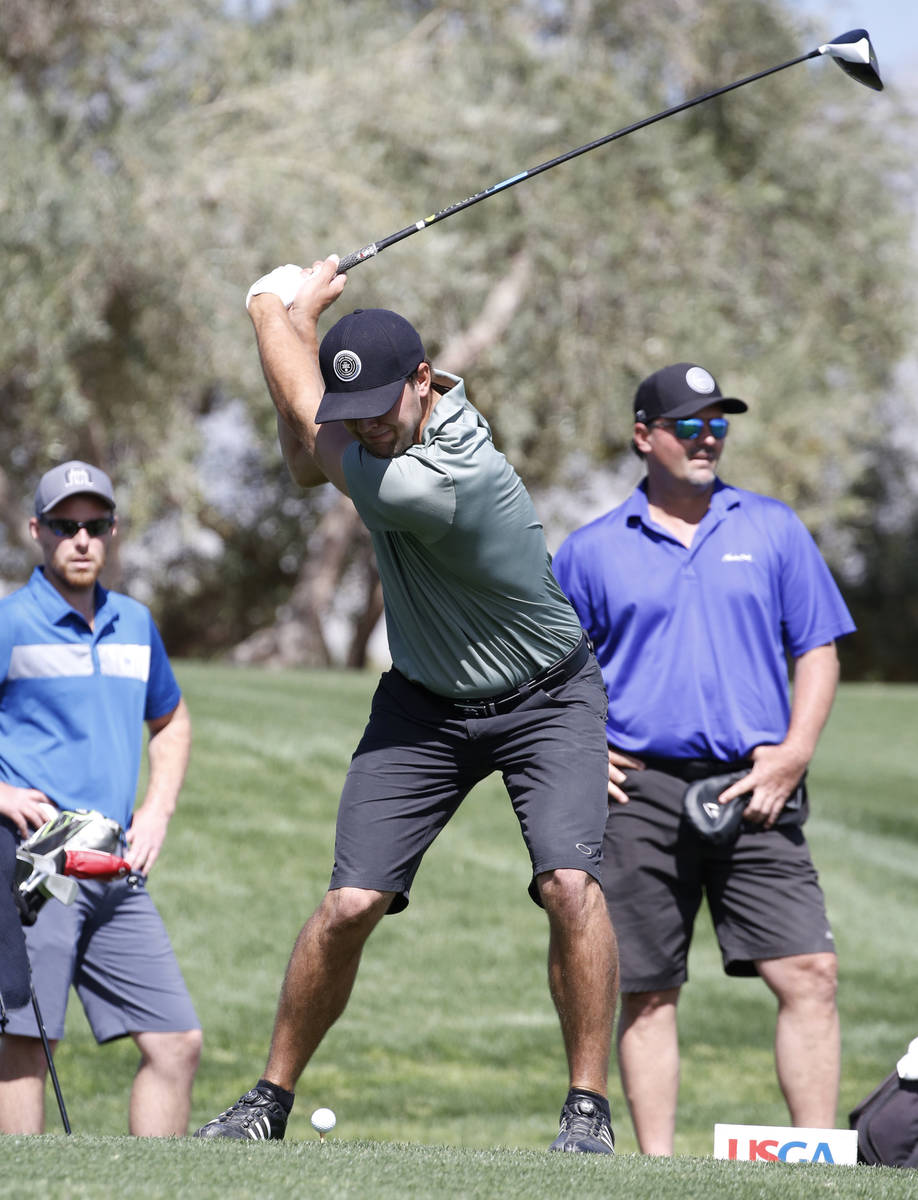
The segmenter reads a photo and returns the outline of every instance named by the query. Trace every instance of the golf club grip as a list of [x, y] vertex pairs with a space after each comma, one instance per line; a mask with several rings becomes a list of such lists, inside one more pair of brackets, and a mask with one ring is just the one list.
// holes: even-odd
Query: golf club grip
[[[345, 256], [340, 260], [336, 275], [345, 273], [360, 263], [374, 257], [385, 248], [418, 232], [446, 213], [438, 213], [424, 220], [420, 220], [406, 227], [375, 242], [364, 246], [359, 250]], [[463, 206], [468, 203], [464, 201]]]
[[368, 259], [368, 258], [375, 257], [378, 252], [378, 247], [374, 244], [346, 255], [340, 259], [336, 274], [342, 274], [347, 272]]

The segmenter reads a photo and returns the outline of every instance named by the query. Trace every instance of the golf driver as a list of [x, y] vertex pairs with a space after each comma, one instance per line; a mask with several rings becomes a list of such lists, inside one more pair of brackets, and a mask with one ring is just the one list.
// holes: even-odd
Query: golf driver
[[436, 223], [513, 186], [561, 164], [663, 119], [811, 58], [827, 56], [835, 60], [845, 73], [866, 86], [878, 91], [883, 89], [876, 56], [866, 29], [855, 29], [838, 36], [834, 41], [781, 64], [761, 71], [688, 100], [512, 176], [492, 186], [343, 257], [339, 262], [337, 274], [345, 273], [390, 246]]

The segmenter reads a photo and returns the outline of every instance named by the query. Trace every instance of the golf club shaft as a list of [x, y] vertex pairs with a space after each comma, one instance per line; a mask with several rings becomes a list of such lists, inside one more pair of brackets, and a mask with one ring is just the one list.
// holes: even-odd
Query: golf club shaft
[[343, 257], [339, 262], [337, 274], [345, 273], [390, 246], [446, 218], [543, 172], [661, 120], [711, 99], [799, 63], [821, 55], [817, 49], [781, 64], [761, 71], [678, 104], [510, 177], [459, 202], [449, 206], [394, 233]]
[[71, 1129], [50, 1046], [44, 1026], [34, 985], [30, 983], [31, 1000], [42, 1044], [65, 1133], [70, 1136]]

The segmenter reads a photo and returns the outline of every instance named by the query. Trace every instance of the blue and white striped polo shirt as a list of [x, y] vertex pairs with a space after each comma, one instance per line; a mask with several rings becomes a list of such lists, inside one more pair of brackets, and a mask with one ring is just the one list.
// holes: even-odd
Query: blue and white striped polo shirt
[[97, 585], [95, 627], [92, 631], [82, 616], [72, 609], [37, 566], [27, 585], [0, 601], [0, 779], [15, 786], [38, 788], [63, 809], [92, 808], [128, 827], [134, 804], [144, 738], [143, 723], [173, 711], [182, 695], [149, 610], [130, 598]]

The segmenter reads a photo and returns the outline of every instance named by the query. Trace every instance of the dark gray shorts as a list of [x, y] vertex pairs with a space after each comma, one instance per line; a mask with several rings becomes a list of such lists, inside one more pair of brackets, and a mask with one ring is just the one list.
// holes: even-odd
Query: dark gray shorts
[[[69, 989], [73, 983], [96, 1039], [100, 1044], [132, 1033], [184, 1031], [201, 1028], [161, 918], [143, 884], [134, 890], [123, 879], [105, 883], [82, 881], [76, 901], [68, 907], [51, 898], [45, 902], [34, 925], [25, 929], [33, 982], [48, 1037], [54, 1041], [63, 1037]], [[9, 1012], [8, 1034], [39, 1037], [32, 1006]]]
[[627, 771], [628, 805], [611, 802], [604, 843], [603, 878], [607, 903], [619, 943], [622, 992], [661, 991], [680, 986], [687, 978], [687, 958], [695, 918], [703, 896], [707, 898], [727, 975], [755, 976], [754, 961], [835, 950], [824, 899], [801, 827], [749, 832], [744, 828], [732, 846], [717, 846], [696, 835], [681, 817], [685, 781], [657, 770]]
[[425, 852], [450, 819], [468, 792], [492, 772], [500, 771], [518, 819], [531, 861], [530, 896], [540, 904], [534, 878], [552, 869], [579, 869], [599, 879], [602, 841], [607, 809], [606, 693], [593, 655], [572, 679], [548, 691], [536, 691], [509, 713], [477, 718], [458, 718], [447, 704], [393, 670], [383, 674], [373, 700], [370, 719], [352, 759], [339, 805], [331, 889], [349, 887], [396, 892], [388, 912], [399, 912], [407, 906], [410, 887]]

